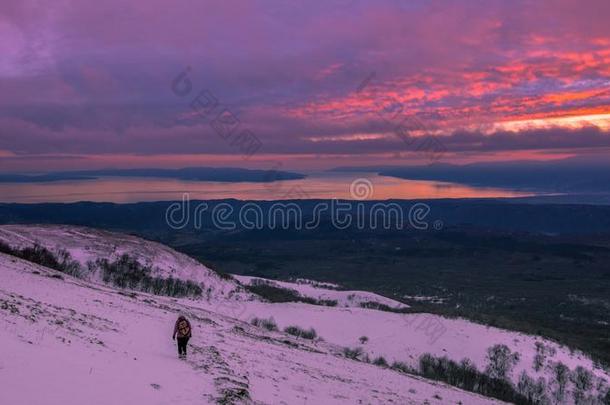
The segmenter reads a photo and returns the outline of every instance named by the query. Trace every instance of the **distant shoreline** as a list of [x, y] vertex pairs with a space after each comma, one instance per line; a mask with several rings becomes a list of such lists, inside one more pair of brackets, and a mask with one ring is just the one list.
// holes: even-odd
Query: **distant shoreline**
[[0, 183], [46, 183], [62, 181], [80, 181], [97, 180], [103, 177], [127, 177], [169, 179], [192, 181], [246, 182], [259, 183], [268, 183], [283, 180], [291, 180], [304, 179], [306, 175], [294, 172], [271, 170], [257, 170], [237, 168], [222, 168], [192, 167], [177, 169], [158, 169], [154, 168], [140, 169], [111, 169], [80, 171], [69, 171], [53, 172], [42, 174], [20, 174], [16, 173], [0, 174]]

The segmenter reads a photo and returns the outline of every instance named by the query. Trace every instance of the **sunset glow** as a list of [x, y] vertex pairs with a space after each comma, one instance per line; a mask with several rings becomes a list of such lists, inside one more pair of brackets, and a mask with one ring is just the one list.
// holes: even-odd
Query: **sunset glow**
[[[421, 163], [406, 139], [437, 136], [446, 151], [443, 159], [458, 162], [509, 158], [510, 154], [605, 155], [610, 144], [610, 30], [607, 23], [610, 4], [604, 0], [582, 3], [567, 0], [530, 2], [416, 1], [347, 2], [333, 1], [290, 7], [282, 2], [207, 3], [184, 0], [168, 5], [161, 2], [132, 2], [127, 8], [112, 0], [94, 5], [68, 0], [37, 8], [34, 1], [7, 1], [0, 6], [0, 86], [0, 171], [45, 170], [55, 167], [52, 156], [70, 156], [75, 168], [150, 165], [158, 160], [160, 165], [178, 167], [198, 156], [197, 165], [259, 167], [262, 157], [242, 159], [227, 135], [220, 136], [211, 124], [222, 113], [229, 114], [236, 132], [247, 131], [260, 141], [259, 155], [289, 167], [315, 167], [337, 155], [351, 156], [352, 164], [375, 162], [408, 165]], [[209, 115], [193, 110], [194, 99], [203, 92], [216, 107]], [[191, 83], [188, 95], [171, 90], [179, 81]], [[409, 123], [397, 137], [395, 128], [405, 121]], [[314, 156], [306, 162], [298, 156]], [[114, 21], [110, 25], [100, 14]], [[120, 156], [134, 156], [126, 162]]]

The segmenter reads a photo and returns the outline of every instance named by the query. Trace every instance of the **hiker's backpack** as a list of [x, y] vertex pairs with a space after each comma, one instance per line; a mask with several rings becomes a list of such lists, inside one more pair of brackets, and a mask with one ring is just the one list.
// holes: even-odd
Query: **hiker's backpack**
[[186, 337], [190, 335], [191, 328], [189, 322], [185, 319], [181, 319], [178, 324], [178, 328], [179, 336], [182, 337]]

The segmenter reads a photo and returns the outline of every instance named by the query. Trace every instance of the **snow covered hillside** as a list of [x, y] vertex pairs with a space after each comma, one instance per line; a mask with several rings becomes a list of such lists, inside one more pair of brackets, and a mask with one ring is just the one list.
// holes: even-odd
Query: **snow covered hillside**
[[[235, 300], [260, 300], [260, 298], [247, 293], [235, 280], [236, 279], [246, 285], [250, 284], [255, 280], [295, 290], [303, 296], [322, 300], [337, 301], [339, 306], [354, 306], [359, 307], [361, 303], [374, 303], [396, 308], [407, 308], [405, 304], [366, 291], [339, 291], [326, 288], [325, 284], [311, 285], [303, 280], [299, 283], [289, 283], [235, 275], [233, 279], [222, 278], [214, 271], [186, 255], [180, 253], [164, 245], [133, 236], [90, 228], [58, 225], [1, 225], [0, 230], [0, 241], [16, 248], [23, 248], [37, 245], [42, 246], [55, 253], [65, 250], [79, 263], [82, 275], [86, 279], [92, 281], [102, 281], [101, 269], [94, 264], [98, 259], [117, 260], [125, 253], [143, 265], [151, 268], [153, 276], [165, 278], [172, 277], [186, 281], [190, 280], [199, 284], [203, 287], [205, 297], [214, 301], [230, 299]], [[231, 302], [226, 305], [231, 308]]]
[[[98, 403], [161, 403], [362, 404], [473, 404], [498, 402], [413, 375], [425, 353], [459, 362], [464, 359], [481, 373], [487, 373], [489, 347], [503, 345], [518, 356], [505, 378], [516, 390], [533, 392], [542, 404], [602, 404], [610, 375], [583, 354], [542, 338], [476, 324], [470, 321], [420, 313], [396, 313], [360, 307], [362, 303], [374, 302], [389, 308], [408, 308], [403, 304], [369, 292], [337, 290], [338, 286], [304, 280], [287, 282], [239, 276], [225, 278], [192, 259], [165, 246], [131, 236], [85, 228], [65, 226], [10, 226], [0, 226], [0, 242], [18, 249], [40, 245], [54, 252], [68, 251], [82, 268], [78, 278], [0, 252], [0, 362], [0, 386], [11, 388], [0, 392], [0, 403], [22, 404], [51, 403], [92, 403], [87, 395], [100, 399]], [[104, 280], [103, 269], [90, 265], [100, 259], [116, 260], [126, 253], [154, 271], [154, 276], [191, 280], [213, 291], [206, 296], [183, 298], [155, 295], [125, 286], [118, 288]], [[338, 302], [334, 307], [292, 302], [270, 303], [246, 291], [239, 282], [248, 285], [260, 283], [294, 291], [301, 297]], [[192, 320], [195, 332], [188, 363], [177, 361], [173, 342], [169, 339], [177, 313], [184, 313]], [[409, 375], [388, 367], [394, 363], [407, 367]], [[252, 325], [268, 318], [269, 329]], [[315, 339], [303, 337], [313, 328]], [[347, 358], [359, 351], [358, 361]]]
[[328, 288], [328, 283], [317, 283], [314, 281], [301, 279], [300, 282], [288, 282], [264, 279], [262, 278], [236, 275], [233, 277], [245, 285], [253, 285], [260, 283], [296, 291], [299, 295], [317, 300], [335, 302], [337, 307], [360, 307], [367, 304], [373, 303], [382, 305], [396, 309], [408, 308], [409, 306], [405, 304], [370, 292], [360, 291], [338, 290], [338, 286], [332, 286], [335, 288]]
[[212, 298], [231, 297], [238, 299], [251, 299], [250, 295], [245, 293], [241, 287], [234, 280], [222, 278], [215, 272], [195, 260], [164, 245], [129, 235], [82, 227], [54, 225], [2, 225], [0, 229], [0, 241], [16, 248], [30, 247], [36, 245], [42, 246], [55, 253], [65, 249], [80, 265], [82, 275], [87, 279], [93, 281], [102, 281], [99, 266], [94, 266], [97, 259], [106, 259], [110, 261], [119, 259], [121, 255], [126, 254], [138, 261], [142, 266], [149, 266], [152, 272], [152, 276], [166, 278], [171, 277], [185, 281], [189, 280], [202, 285], [204, 292]]
[[[429, 353], [437, 357], [445, 356], [457, 362], [468, 359], [481, 371], [485, 370], [487, 363], [487, 349], [494, 345], [503, 344], [519, 355], [519, 360], [508, 377], [517, 386], [523, 372], [536, 381], [542, 377], [549, 393], [556, 389], [555, 365], [562, 364], [572, 371], [581, 366], [592, 373], [592, 390], [597, 395], [607, 391], [610, 380], [610, 373], [596, 365], [587, 355], [543, 338], [481, 325], [462, 319], [450, 319], [428, 313], [401, 314], [358, 308], [342, 308], [310, 305], [301, 303], [272, 304], [260, 302], [244, 302], [240, 319], [247, 320], [261, 316], [273, 318], [280, 329], [295, 324], [305, 329], [312, 328], [328, 342], [350, 348], [360, 347], [371, 360], [382, 356], [389, 365], [396, 361], [417, 367], [421, 354]], [[572, 403], [573, 392], [569, 391], [569, 381], [564, 400], [550, 403]], [[537, 360], [539, 367], [533, 366]]]
[[[74, 278], [11, 256], [0, 254], [0, 387], [0, 403], [15, 405], [58, 404], [221, 404], [490, 404], [498, 402], [444, 385], [343, 357], [340, 347], [323, 341], [306, 341], [278, 332], [268, 331], [195, 305], [205, 302], [156, 296], [144, 293], [127, 294], [109, 287]], [[188, 360], [178, 361], [174, 344], [170, 339], [174, 321], [180, 312], [192, 320], [193, 332]]]

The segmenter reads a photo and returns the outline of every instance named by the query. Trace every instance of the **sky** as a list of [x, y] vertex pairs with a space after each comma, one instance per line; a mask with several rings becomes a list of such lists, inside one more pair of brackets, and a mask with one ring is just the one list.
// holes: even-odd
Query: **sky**
[[575, 156], [602, 159], [608, 156], [610, 135], [610, 2], [606, 0], [477, 1], [473, 0], [421, 1], [376, 0], [274, 1], [131, 0], [75, 1], [2, 0], [0, 8], [0, 171], [36, 171], [115, 167], [237, 166], [259, 168], [310, 169], [378, 164], [409, 165], [442, 161], [459, 163], [505, 160], [549, 160]]

